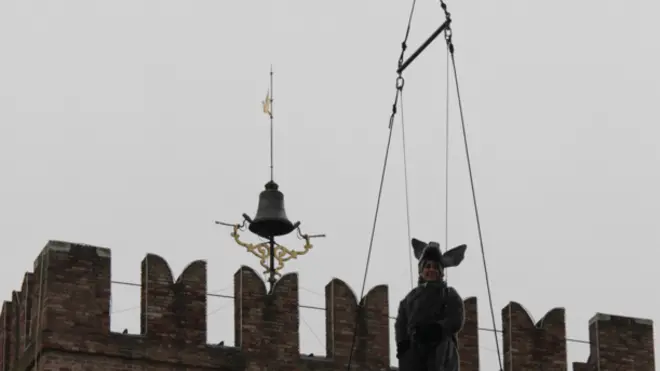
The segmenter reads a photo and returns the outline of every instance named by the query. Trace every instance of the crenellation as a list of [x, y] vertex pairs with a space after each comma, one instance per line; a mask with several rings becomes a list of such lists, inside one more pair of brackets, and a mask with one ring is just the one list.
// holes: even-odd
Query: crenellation
[[31, 335], [33, 332], [31, 328], [34, 324], [33, 318], [33, 303], [38, 289], [35, 284], [35, 274], [28, 272], [24, 274], [20, 291], [13, 291], [12, 294], [11, 302], [6, 302], [6, 306], [3, 310], [3, 324], [4, 334], [0, 336], [3, 340], [2, 346], [3, 350], [2, 362], [12, 368], [16, 359], [25, 353], [31, 342]]
[[22, 314], [21, 306], [22, 300], [21, 301], [22, 293], [19, 291], [12, 291], [10, 303], [6, 301], [3, 303], [2, 316], [2, 334], [0, 334], [0, 338], [3, 342], [2, 347], [3, 355], [0, 359], [0, 370], [10, 370], [14, 368], [17, 358], [24, 353], [24, 348], [21, 347], [21, 331], [22, 325], [21, 318], [25, 318]]
[[[26, 272], [21, 286], [21, 290], [18, 295], [20, 302], [18, 306], [19, 310], [19, 321], [20, 325], [19, 330], [19, 351], [22, 351], [29, 346], [31, 340], [31, 335], [35, 331], [32, 327], [33, 323], [32, 319], [37, 317], [35, 315], [37, 310], [36, 303], [33, 309], [33, 301], [37, 301], [42, 289], [36, 285], [35, 277], [34, 273]], [[34, 321], [34, 325], [37, 326], [36, 321]]]
[[110, 330], [111, 257], [102, 253], [104, 249], [99, 249], [85, 245], [65, 243], [58, 241], [50, 241], [44, 248], [35, 262], [34, 272], [37, 285], [36, 291], [41, 293], [41, 307], [32, 311], [38, 319], [37, 332], [34, 337], [36, 341], [42, 342], [38, 332], [45, 331], [60, 333], [65, 332], [99, 334], [108, 335]]
[[247, 352], [247, 351], [260, 348], [262, 339], [258, 334], [259, 329], [262, 324], [262, 319], [265, 315], [265, 311], [263, 305], [263, 299], [267, 294], [264, 283], [252, 269], [246, 267], [242, 267], [234, 274], [235, 336], [235, 343], [237, 347]]
[[347, 284], [343, 281], [339, 279], [334, 279], [325, 287], [326, 317], [326, 356], [341, 362], [347, 362], [350, 354], [352, 341], [354, 334], [354, 322], [356, 317], [357, 305], [357, 301], [356, 296]]
[[141, 334], [148, 338], [157, 339], [169, 345], [176, 343], [191, 344], [200, 347], [206, 344], [206, 332], [207, 284], [206, 262], [201, 260], [190, 263], [183, 271], [175, 282], [169, 264], [161, 257], [154, 254], [148, 254], [143, 260], [141, 266]]
[[361, 308], [358, 318], [358, 345], [356, 354], [356, 358], [364, 364], [380, 369], [389, 368], [390, 362], [390, 338], [389, 307], [388, 288], [385, 284], [374, 287], [368, 291], [360, 303]]
[[170, 310], [174, 299], [174, 293], [172, 289], [173, 279], [172, 271], [166, 261], [160, 256], [153, 254], [148, 254], [141, 262], [141, 311], [140, 315], [141, 323], [141, 334], [149, 338], [164, 338], [164, 340], [173, 338], [174, 322], [173, 315]]
[[247, 267], [241, 267], [235, 275], [235, 312], [239, 322], [236, 324], [237, 344], [250, 361], [251, 367], [258, 369], [265, 369], [273, 359], [278, 359], [283, 370], [295, 370], [300, 357], [299, 348], [299, 330], [298, 281], [297, 274], [286, 274], [275, 284], [271, 293], [266, 290], [264, 282], [255, 271]]
[[7, 361], [6, 369], [13, 369], [18, 353], [19, 355], [20, 333], [20, 324], [18, 320], [20, 316], [20, 311], [19, 304], [20, 306], [19, 293], [16, 291], [12, 291], [11, 297], [12, 299], [7, 309], [7, 323], [8, 331], [5, 337], [7, 339], [8, 353], [9, 358]]
[[[295, 371], [336, 371], [346, 369], [357, 320], [358, 330], [352, 361], [355, 368], [362, 370], [390, 370], [390, 338], [389, 297], [387, 285], [377, 286], [368, 291], [359, 305], [356, 295], [345, 282], [334, 278], [326, 287], [326, 339], [327, 352], [325, 356], [300, 355], [300, 312], [298, 274], [283, 275], [269, 292], [260, 274], [248, 267], [241, 267], [234, 276], [235, 347], [207, 345], [207, 263], [201, 260], [190, 263], [175, 281], [168, 263], [159, 255], [147, 254], [141, 265], [141, 335], [111, 333], [109, 327], [111, 253], [109, 249], [51, 240], [35, 261], [34, 271], [26, 273], [20, 291], [12, 292], [11, 301], [4, 301], [0, 315], [0, 371], [33, 370], [35, 359], [39, 359], [39, 369], [69, 369], [80, 366], [90, 370], [193, 370], [214, 369], [228, 371], [256, 370]], [[550, 310], [536, 325], [521, 304], [512, 302], [502, 310], [505, 371], [567, 370], [565, 311], [561, 307]], [[575, 371], [600, 371], [621, 370], [650, 371], [655, 369], [652, 321], [598, 313], [589, 324], [591, 355], [585, 363], [572, 363]], [[480, 371], [479, 349], [478, 304], [475, 297], [464, 299], [465, 323], [458, 337], [462, 371]]]
[[465, 321], [462, 329], [458, 335], [459, 352], [460, 360], [460, 371], [479, 371], [479, 334], [477, 297], [471, 297], [464, 300]]
[[[389, 303], [387, 286], [383, 285], [376, 286], [369, 290], [358, 305], [357, 297], [353, 291], [343, 280], [333, 279], [326, 287], [326, 356], [335, 361], [338, 366], [347, 364], [351, 350], [353, 350], [352, 359], [353, 363], [362, 367], [369, 366], [378, 368], [389, 367], [390, 359]], [[357, 336], [355, 336], [356, 321], [357, 319]]]
[[0, 371], [4, 371], [10, 367], [10, 361], [12, 358], [13, 335], [14, 333], [11, 326], [12, 324], [12, 318], [13, 304], [5, 300], [2, 305], [2, 309], [0, 313]]
[[519, 303], [511, 302], [502, 311], [504, 366], [506, 370], [531, 369], [543, 369], [549, 371], [562, 371], [567, 370], [566, 356], [565, 315], [563, 307], [550, 310], [536, 325], [532, 320], [528, 312]]
[[614, 371], [622, 368], [638, 371], [655, 371], [654, 350], [654, 330], [653, 321], [646, 319], [642, 319], [598, 313], [589, 322], [591, 357], [592, 364], [600, 371]]
[[173, 290], [175, 293], [173, 305], [177, 320], [178, 338], [188, 344], [193, 344], [201, 347], [206, 344], [207, 334], [207, 262], [202, 260], [198, 260], [189, 264], [183, 271], [173, 286]]
[[272, 358], [269, 356], [265, 363], [266, 367], [273, 359], [277, 359], [281, 361], [280, 366], [286, 369], [296, 370], [299, 362], [300, 355], [299, 332], [299, 294], [298, 275], [295, 273], [284, 274], [275, 284], [273, 288], [273, 293], [265, 296], [264, 308], [265, 306], [264, 324], [268, 334], [264, 339], [270, 342], [265, 348], [272, 347]]

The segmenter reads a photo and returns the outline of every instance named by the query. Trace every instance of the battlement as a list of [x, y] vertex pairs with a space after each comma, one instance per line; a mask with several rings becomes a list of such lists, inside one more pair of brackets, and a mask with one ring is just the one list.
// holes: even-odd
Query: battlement
[[[356, 296], [344, 281], [334, 279], [325, 287], [326, 307], [326, 357], [302, 357], [299, 350], [299, 327], [298, 276], [294, 274], [283, 275], [269, 295], [261, 277], [252, 269], [242, 266], [234, 275], [235, 348], [207, 344], [207, 270], [205, 261], [193, 261], [175, 280], [166, 260], [149, 253], [142, 262], [141, 295], [141, 335], [118, 334], [110, 331], [111, 271], [111, 253], [109, 249], [50, 241], [35, 261], [33, 272], [26, 273], [21, 290], [12, 292], [11, 300], [3, 303], [0, 315], [0, 371], [33, 369], [35, 360], [39, 360], [40, 369], [64, 369], [84, 363], [88, 369], [99, 370], [145, 369], [162, 370], [308, 370], [328, 371], [345, 369], [351, 345], [358, 304]], [[565, 315], [563, 308], [552, 309], [535, 325], [520, 304], [512, 302], [502, 310], [505, 371], [547, 370], [567, 370]], [[597, 313], [589, 323], [591, 355], [586, 363], [573, 363], [575, 371], [655, 370], [652, 321]], [[387, 286], [378, 286], [371, 289], [363, 299], [363, 309], [356, 318], [359, 324], [353, 363], [358, 370], [390, 370], [390, 329]], [[477, 298], [466, 298], [466, 322], [459, 336], [462, 371], [479, 371]]]

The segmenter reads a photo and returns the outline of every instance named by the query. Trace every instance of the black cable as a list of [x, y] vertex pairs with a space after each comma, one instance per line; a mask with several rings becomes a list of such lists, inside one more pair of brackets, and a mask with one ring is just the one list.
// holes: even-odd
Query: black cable
[[[550, 334], [560, 340], [572, 343], [591, 344], [589, 340], [585, 340], [565, 337], [559, 337], [550, 332]], [[207, 292], [207, 296], [226, 299], [237, 299], [234, 295], [216, 293], [223, 290], [216, 290], [212, 292]], [[112, 280], [111, 283], [119, 285], [137, 287], [141, 287], [141, 283]], [[327, 308], [319, 306], [301, 304], [297, 304], [299, 308], [327, 311]], [[489, 332], [503, 333], [504, 331], [500, 329], [494, 329], [490, 328], [478, 327], [478, 331]], [[621, 334], [618, 334], [621, 340], [628, 348], [632, 348]], [[388, 320], [396, 320], [397, 316], [388, 316]], [[21, 303], [17, 298], [17, 302]], [[131, 310], [135, 308], [127, 308]], [[322, 296], [324, 294], [317, 294]]]
[[408, 22], [405, 35], [402, 44], [402, 48], [399, 60], [399, 65], [400, 67], [403, 62], [403, 56], [405, 51], [407, 47], [407, 39], [408, 39], [411, 28], [412, 18], [413, 16], [416, 3], [416, 0], [413, 0], [412, 6], [411, 9], [409, 16]]
[[[396, 92], [388, 127], [389, 131], [384, 162], [383, 164], [375, 214], [371, 234], [362, 286], [355, 318], [354, 329], [347, 367], [347, 370], [350, 371], [353, 359], [353, 354], [356, 343], [358, 331], [358, 323], [359, 317], [362, 307], [364, 293], [370, 260], [372, 251], [375, 232], [385, 176], [392, 136], [394, 120], [397, 110], [397, 106], [404, 84], [404, 79], [399, 72], [396, 82]], [[416, 0], [413, 0], [405, 35], [401, 47], [402, 48], [398, 62], [398, 68], [402, 65], [405, 51], [407, 47], [407, 41], [411, 28], [412, 19], [416, 3]]]
[[[401, 125], [402, 139], [403, 155], [404, 175], [405, 195], [407, 227], [407, 239], [409, 244], [411, 243], [411, 224], [410, 211], [409, 188], [406, 143], [405, 130], [404, 111], [403, 90], [400, 94]], [[411, 291], [414, 287], [413, 269], [412, 258], [413, 252], [409, 245], [407, 247], [407, 253], [409, 260], [409, 270], [411, 289]]]
[[[450, 152], [449, 147], [450, 143], [449, 120], [449, 105], [450, 101], [449, 97], [450, 91], [449, 87], [450, 85], [449, 81], [450, 77], [450, 57], [449, 50], [447, 50], [446, 59], [446, 91], [445, 95], [446, 99], [445, 106], [445, 170], [445, 229], [445, 253], [449, 250], [448, 238], [449, 226], [448, 220], [449, 216], [449, 158]], [[448, 277], [449, 273], [448, 270], [445, 274], [445, 281], [449, 283]], [[446, 30], [444, 34], [448, 34]]]
[[[484, 246], [483, 242], [482, 231], [477, 202], [472, 168], [466, 130], [458, 79], [454, 53], [454, 48], [451, 39], [451, 31], [446, 32], [446, 40], [450, 53], [453, 70], [459, 108], [460, 117], [469, 175], [476, 220], [479, 240], [486, 282], [487, 291], [493, 328], [496, 331], [496, 323], [491, 291]], [[495, 341], [500, 369], [503, 369], [502, 357], [500, 349], [499, 340], [496, 332], [494, 332]], [[441, 0], [441, 4], [449, 19], [449, 14], [446, 9], [446, 5]]]
[[358, 329], [358, 323], [359, 317], [362, 307], [364, 294], [373, 244], [378, 217], [384, 182], [391, 144], [393, 129], [394, 118], [396, 114], [396, 108], [403, 85], [398, 82], [403, 80], [397, 80], [397, 88], [389, 124], [389, 132], [385, 155], [382, 170], [376, 206], [366, 262], [365, 269], [358, 307], [357, 308], [352, 341], [347, 368], [350, 371], [353, 357], [353, 353], [357, 339]]

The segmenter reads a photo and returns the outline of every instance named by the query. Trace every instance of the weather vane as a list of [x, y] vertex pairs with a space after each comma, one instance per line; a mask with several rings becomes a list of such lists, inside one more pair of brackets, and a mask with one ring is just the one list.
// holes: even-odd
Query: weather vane
[[[218, 221], [214, 223], [234, 228], [231, 235], [236, 243], [260, 259], [260, 264], [266, 269], [263, 274], [267, 274], [271, 291], [281, 272], [285, 263], [307, 253], [313, 246], [309, 240], [318, 237], [325, 237], [325, 235], [311, 235], [303, 234], [300, 229], [300, 222], [292, 223], [287, 217], [284, 206], [284, 197], [277, 184], [274, 180], [273, 148], [273, 73], [271, 65], [270, 76], [270, 87], [263, 103], [263, 112], [270, 117], [270, 180], [265, 186], [265, 190], [260, 193], [257, 212], [254, 219], [250, 218], [247, 214], [243, 214], [244, 221], [239, 224], [232, 224]], [[305, 242], [301, 250], [293, 250], [275, 242], [275, 237], [287, 235], [295, 230], [299, 238]], [[247, 243], [240, 240], [239, 231], [245, 230], [246, 224], [249, 224], [248, 230], [267, 241], [255, 244]]]

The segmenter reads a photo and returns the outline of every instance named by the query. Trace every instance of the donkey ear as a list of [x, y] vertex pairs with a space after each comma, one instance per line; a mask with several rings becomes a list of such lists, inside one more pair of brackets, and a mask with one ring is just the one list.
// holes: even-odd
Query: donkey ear
[[415, 258], [419, 260], [424, 249], [427, 245], [426, 243], [419, 240], [415, 238], [412, 238], [412, 242], [411, 240], [413, 250], [415, 257]]
[[444, 267], [453, 267], [457, 266], [464, 260], [465, 252], [468, 246], [464, 244], [453, 248], [444, 253], [442, 257], [442, 263]]

